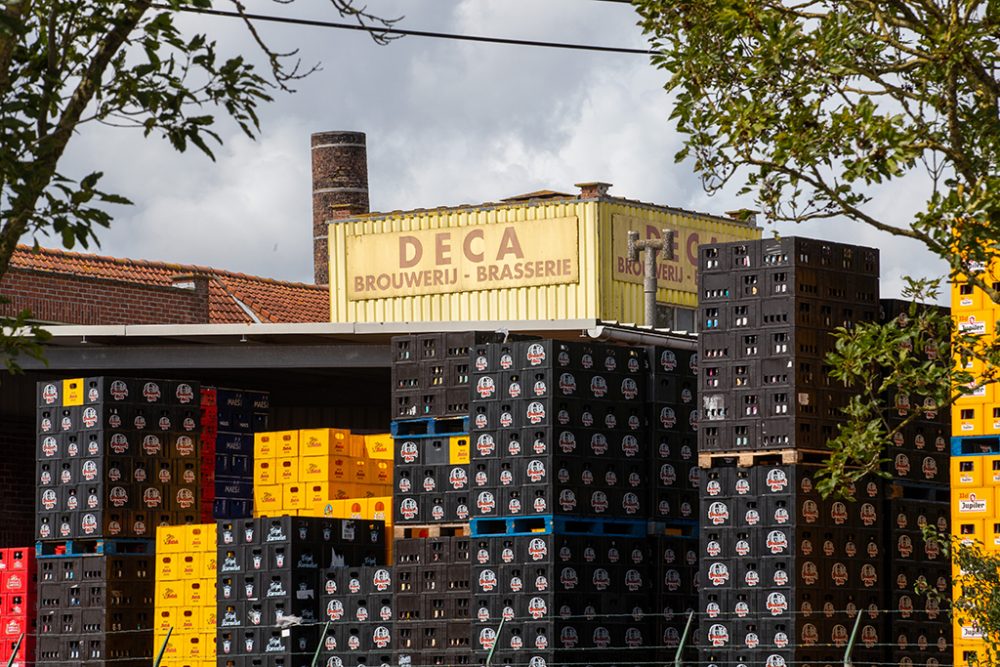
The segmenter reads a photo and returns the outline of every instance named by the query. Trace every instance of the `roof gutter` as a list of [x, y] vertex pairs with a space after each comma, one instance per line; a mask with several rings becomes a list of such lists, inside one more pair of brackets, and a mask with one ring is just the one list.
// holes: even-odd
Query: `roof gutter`
[[675, 332], [660, 332], [653, 330], [646, 332], [631, 330], [626, 330], [614, 327], [600, 325], [585, 330], [586, 335], [593, 339], [603, 342], [609, 341], [637, 345], [664, 345], [669, 342], [670, 346], [678, 349], [697, 350], [697, 339], [695, 334]]

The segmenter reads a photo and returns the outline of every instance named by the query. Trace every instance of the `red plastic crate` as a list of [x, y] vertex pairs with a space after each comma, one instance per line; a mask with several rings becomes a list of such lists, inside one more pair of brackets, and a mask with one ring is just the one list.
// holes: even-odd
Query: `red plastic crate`
[[208, 405], [215, 406], [217, 399], [217, 390], [213, 387], [203, 387], [200, 388], [200, 397], [201, 405], [204, 406]]
[[16, 617], [27, 618], [34, 618], [36, 611], [33, 589], [25, 593], [21, 594], [5, 594], [0, 597], [0, 618]]
[[17, 547], [4, 549], [7, 568], [11, 570], [26, 570], [33, 575], [36, 570], [36, 566], [35, 551], [34, 547]]
[[9, 569], [0, 576], [0, 593], [6, 594], [11, 593], [26, 593], [34, 587], [34, 572], [31, 570], [11, 570]]
[[2, 626], [0, 626], [0, 635], [5, 645], [9, 645], [11, 640], [16, 641], [22, 632], [28, 632], [29, 626], [28, 619], [24, 617], [12, 616], [2, 618]]

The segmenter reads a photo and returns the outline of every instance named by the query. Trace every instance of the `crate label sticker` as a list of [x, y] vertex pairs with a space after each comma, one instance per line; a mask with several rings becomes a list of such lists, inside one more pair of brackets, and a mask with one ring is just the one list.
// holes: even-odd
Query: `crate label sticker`
[[721, 586], [728, 582], [730, 575], [728, 567], [725, 563], [719, 562], [714, 562], [709, 566], [708, 577], [711, 583], [715, 586]]
[[41, 393], [42, 401], [47, 405], [53, 405], [58, 402], [59, 398], [57, 385], [50, 383], [44, 386]]
[[477, 452], [482, 456], [490, 456], [496, 449], [495, 440], [491, 434], [482, 434], [478, 436], [476, 446]]
[[729, 521], [730, 515], [728, 506], [722, 502], [717, 501], [712, 503], [709, 507], [707, 516], [712, 525], [719, 526]]
[[489, 376], [483, 376], [477, 381], [476, 390], [480, 397], [484, 399], [490, 398], [495, 394], [496, 386], [494, 379]]
[[788, 540], [784, 531], [776, 530], [772, 530], [768, 535], [766, 539], [766, 546], [772, 555], [778, 555], [784, 553], [788, 547]]
[[766, 484], [772, 493], [779, 493], [785, 490], [788, 486], [788, 480], [787, 475], [784, 470], [778, 469], [772, 469], [768, 471], [766, 478]]
[[530, 599], [528, 606], [528, 614], [532, 619], [537, 620], [544, 618], [548, 611], [547, 605], [544, 599], [536, 596]]
[[861, 508], [860, 512], [860, 516], [864, 525], [867, 527], [871, 527], [876, 523], [878, 518], [876, 509], [872, 503], [864, 503]]
[[981, 336], [986, 334], [987, 324], [985, 320], [980, 320], [974, 316], [970, 316], [964, 321], [959, 321], [958, 326], [959, 333], [975, 336]]
[[971, 493], [965, 498], [959, 498], [958, 505], [958, 511], [961, 513], [974, 513], [979, 514], [987, 512], [987, 500], [978, 498], [975, 493]]
[[159, 401], [162, 395], [159, 385], [154, 382], [146, 382], [143, 387], [142, 394], [147, 402], [155, 402]]
[[508, 387], [507, 393], [509, 398], [519, 398], [522, 393], [520, 382], [516, 380], [512, 380]]
[[400, 512], [404, 519], [409, 520], [413, 520], [417, 515], [419, 511], [417, 501], [413, 498], [404, 498], [400, 505]]
[[638, 496], [634, 493], [628, 492], [623, 495], [622, 506], [628, 516], [638, 513], [640, 509], [640, 502]]
[[478, 493], [477, 502], [477, 507], [482, 514], [490, 513], [496, 508], [496, 501], [493, 493], [486, 491]]
[[709, 628], [708, 635], [708, 639], [713, 647], [724, 647], [730, 640], [728, 629], [722, 624], [714, 624]]

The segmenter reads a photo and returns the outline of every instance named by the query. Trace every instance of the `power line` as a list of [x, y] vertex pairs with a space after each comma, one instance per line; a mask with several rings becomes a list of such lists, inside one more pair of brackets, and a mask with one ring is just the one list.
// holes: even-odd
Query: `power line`
[[[482, 43], [486, 43], [612, 53], [644, 55], [651, 55], [655, 52], [650, 50], [569, 43], [506, 38], [415, 30], [389, 27], [374, 27], [348, 23], [303, 19], [287, 17], [213, 9], [185, 6], [179, 11], [222, 17], [293, 25], [372, 32], [385, 35], [425, 37]], [[176, 8], [160, 4], [152, 4], [153, 9], [176, 10]], [[626, 2], [629, 0], [597, 0], [605, 2]]]

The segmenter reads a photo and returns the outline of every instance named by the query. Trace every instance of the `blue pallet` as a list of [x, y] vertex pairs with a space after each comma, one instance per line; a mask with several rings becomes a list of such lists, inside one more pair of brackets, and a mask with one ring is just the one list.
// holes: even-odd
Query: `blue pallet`
[[955, 436], [951, 438], [951, 456], [1000, 455], [1000, 436], [993, 435], [991, 436]]
[[71, 539], [73, 540], [35, 542], [36, 559], [71, 558], [82, 556], [101, 556], [130, 554], [139, 555], [153, 555], [155, 548], [153, 540], [135, 539]]
[[476, 537], [505, 535], [509, 536], [543, 534], [576, 535], [599, 535], [629, 537], [647, 537], [649, 527], [646, 520], [619, 519], [542, 515], [536, 516], [489, 518], [485, 517], [473, 518], [470, 522], [470, 534]]
[[420, 419], [392, 420], [390, 432], [393, 438], [414, 438], [447, 437], [463, 435], [469, 435], [469, 416], [464, 416], [418, 418]]

